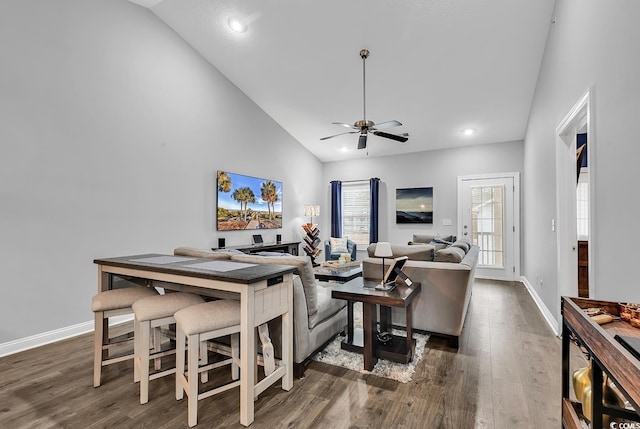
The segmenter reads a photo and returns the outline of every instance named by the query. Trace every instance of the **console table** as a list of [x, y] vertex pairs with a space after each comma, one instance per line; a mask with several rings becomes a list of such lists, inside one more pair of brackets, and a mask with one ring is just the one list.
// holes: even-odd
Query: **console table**
[[[298, 256], [299, 241], [283, 241], [279, 242], [256, 244], [250, 245], [228, 246], [224, 248], [229, 249], [233, 249], [238, 250], [245, 253], [256, 253], [264, 251], [270, 251], [284, 253], [288, 253], [295, 256]], [[212, 248], [212, 250], [217, 250], [220, 248]]]
[[[583, 427], [580, 404], [570, 399], [571, 374], [569, 361], [570, 353], [570, 343], [572, 337], [587, 350], [592, 360], [591, 384], [592, 388], [592, 429], [603, 429], [602, 415], [606, 414], [638, 422], [640, 418], [638, 414], [640, 410], [640, 362], [615, 339], [613, 335], [640, 337], [640, 330], [621, 320], [617, 320], [600, 326], [592, 321], [583, 310], [587, 308], [600, 308], [615, 316], [619, 315], [618, 303], [582, 298], [562, 297], [561, 305], [563, 322], [562, 339], [562, 427], [579, 429]], [[636, 411], [623, 409], [603, 404], [603, 372], [609, 376]]]
[[[207, 296], [216, 296], [221, 291], [234, 293], [240, 298], [241, 308], [240, 361], [240, 423], [248, 427], [254, 420], [254, 401], [260, 393], [277, 381], [281, 379], [283, 390], [289, 391], [293, 385], [293, 285], [292, 274], [295, 268], [291, 266], [267, 264], [245, 264], [228, 261], [217, 261], [205, 258], [179, 257], [170, 255], [146, 254], [142, 255], [98, 259], [93, 262], [98, 265], [98, 292], [105, 291], [113, 288], [113, 276], [133, 277], [145, 280], [151, 284], [155, 281], [162, 282], [162, 287]], [[278, 317], [282, 318], [282, 358], [276, 370], [268, 376], [257, 381], [256, 326]]]
[[[332, 291], [332, 298], [347, 300], [348, 304], [347, 336], [341, 345], [343, 349], [364, 354], [364, 370], [371, 371], [377, 362], [378, 357], [389, 360], [404, 363], [410, 362], [415, 348], [412, 328], [413, 308], [412, 303], [415, 297], [420, 293], [421, 283], [415, 282], [409, 287], [403, 284], [399, 284], [392, 291], [384, 291], [363, 287], [363, 278], [357, 278], [338, 285]], [[378, 343], [376, 338], [377, 326], [376, 306], [380, 305], [380, 331], [385, 332], [391, 323], [391, 307], [400, 307], [406, 309], [406, 337], [393, 335], [391, 341], [385, 345]], [[353, 302], [362, 302], [363, 308], [363, 329], [354, 329]]]

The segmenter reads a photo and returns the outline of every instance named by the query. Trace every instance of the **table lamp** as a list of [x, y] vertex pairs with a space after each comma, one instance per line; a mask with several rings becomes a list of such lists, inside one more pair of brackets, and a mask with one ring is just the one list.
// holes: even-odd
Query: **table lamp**
[[304, 215], [306, 216], [310, 216], [310, 221], [309, 225], [313, 224], [313, 217], [315, 216], [319, 216], [319, 209], [320, 211], [319, 205], [305, 205], [304, 208]]
[[382, 257], [383, 260], [382, 265], [382, 273], [381, 284], [384, 284], [385, 270], [385, 258], [392, 257], [393, 255], [390, 243], [388, 242], [377, 242], [374, 257]]

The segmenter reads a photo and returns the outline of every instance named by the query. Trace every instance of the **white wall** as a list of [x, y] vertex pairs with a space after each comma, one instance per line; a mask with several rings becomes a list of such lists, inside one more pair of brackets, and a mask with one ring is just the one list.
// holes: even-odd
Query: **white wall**
[[[442, 150], [420, 152], [387, 157], [365, 157], [355, 160], [324, 163], [324, 194], [322, 202], [324, 209], [321, 222], [323, 239], [330, 237], [330, 180], [367, 180], [372, 177], [380, 177], [379, 241], [388, 241], [394, 244], [405, 244], [412, 239], [414, 233], [438, 232], [442, 235], [457, 234], [457, 176], [494, 173], [519, 172], [523, 171], [523, 141], [480, 145]], [[433, 187], [434, 211], [434, 223], [418, 225], [412, 224], [395, 224], [395, 198], [396, 188], [409, 188], [411, 187]], [[452, 226], [442, 226], [442, 219], [452, 219]]]
[[[300, 238], [304, 202], [321, 199], [322, 164], [149, 11], [123, 0], [3, 0], [0, 4], [0, 168], [0, 344], [92, 320], [91, 297], [96, 291], [97, 273], [93, 258], [152, 252], [170, 253], [178, 245], [205, 246], [216, 245], [214, 180], [217, 168], [284, 182], [284, 227], [263, 233], [266, 240], [273, 240], [278, 232], [286, 239]], [[250, 244], [250, 232], [226, 232], [227, 244]]]
[[[551, 26], [527, 129], [524, 151], [525, 155], [524, 214], [525, 223], [524, 248], [524, 273], [531, 284], [537, 275], [544, 279], [543, 286], [536, 285], [536, 291], [554, 315], [558, 314], [559, 304], [556, 276], [556, 235], [551, 230], [551, 219], [556, 218], [555, 162], [555, 128], [587, 89], [591, 88], [594, 114], [591, 124], [593, 133], [589, 136], [591, 189], [596, 210], [591, 215], [593, 233], [590, 239], [596, 298], [640, 302], [640, 288], [637, 283], [637, 266], [640, 231], [636, 228], [637, 214], [633, 201], [640, 146], [637, 141], [637, 123], [640, 111], [640, 52], [638, 45], [640, 30], [637, 20], [640, 15], [640, 2], [629, 0], [602, 1], [596, 0], [556, 0], [555, 24]], [[559, 267], [563, 270], [577, 267]]]

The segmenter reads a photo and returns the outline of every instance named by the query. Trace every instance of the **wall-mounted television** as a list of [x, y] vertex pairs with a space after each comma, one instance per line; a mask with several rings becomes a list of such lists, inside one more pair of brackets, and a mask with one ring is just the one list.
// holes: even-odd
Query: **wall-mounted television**
[[433, 224], [433, 187], [422, 187], [420, 188], [412, 188], [396, 189], [396, 224], [415, 223], [420, 223]]
[[216, 227], [218, 231], [267, 229], [282, 228], [282, 183], [277, 181], [253, 177], [219, 170], [217, 174], [217, 214]]

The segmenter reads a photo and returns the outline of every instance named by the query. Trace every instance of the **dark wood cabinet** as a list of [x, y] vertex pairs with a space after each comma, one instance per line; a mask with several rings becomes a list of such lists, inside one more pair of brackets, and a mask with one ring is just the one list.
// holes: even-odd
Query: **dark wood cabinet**
[[[591, 383], [592, 388], [591, 407], [593, 418], [590, 428], [595, 429], [603, 428], [602, 416], [606, 414], [640, 423], [640, 405], [640, 361], [614, 339], [615, 335], [634, 337], [640, 337], [640, 331], [621, 319], [602, 325], [595, 324], [583, 309], [592, 308], [600, 308], [614, 316], [619, 316], [618, 304], [613, 302], [579, 298], [562, 297], [561, 307], [563, 324], [562, 339], [562, 417], [563, 427], [579, 429], [584, 427], [585, 421], [581, 414], [583, 405], [570, 399], [571, 377], [569, 357], [571, 341], [577, 342], [588, 354], [592, 360]], [[603, 402], [603, 381], [604, 374], [608, 375], [633, 409], [625, 409], [614, 407]], [[628, 428], [637, 427], [633, 422]]]
[[[298, 256], [299, 241], [294, 241], [284, 242], [285, 241], [277, 243], [266, 243], [250, 245], [238, 246], [227, 246], [228, 249], [233, 249], [241, 251], [245, 253], [256, 253], [265, 251], [272, 252], [288, 253], [295, 256]], [[212, 250], [217, 250], [217, 248], [212, 248]]]
[[589, 298], [589, 268], [588, 241], [580, 240], [578, 243], [578, 293], [579, 297], [585, 298]]

